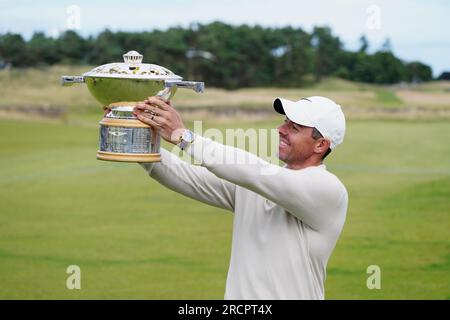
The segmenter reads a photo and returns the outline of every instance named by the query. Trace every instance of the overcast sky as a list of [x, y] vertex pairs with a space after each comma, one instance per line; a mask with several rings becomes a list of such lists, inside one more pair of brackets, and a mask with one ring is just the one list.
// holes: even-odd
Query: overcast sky
[[277, 27], [286, 26], [301, 27], [309, 31], [316, 25], [327, 25], [341, 38], [347, 49], [357, 49], [359, 37], [364, 34], [368, 37], [372, 51], [378, 49], [386, 37], [390, 38], [394, 53], [406, 61], [419, 60], [432, 66], [435, 76], [444, 70], [450, 71], [450, 1], [446, 0], [320, 0], [232, 0], [226, 1], [182, 0], [146, 0], [116, 1], [70, 0], [51, 1], [0, 0], [0, 33], [17, 32], [28, 38], [36, 31], [41, 31], [54, 36], [68, 28], [74, 28], [82, 35], [96, 34], [106, 28], [115, 31], [138, 31], [158, 29], [165, 29], [171, 26], [188, 26], [193, 22], [207, 23], [214, 21], [220, 21], [236, 25], [243, 24]]

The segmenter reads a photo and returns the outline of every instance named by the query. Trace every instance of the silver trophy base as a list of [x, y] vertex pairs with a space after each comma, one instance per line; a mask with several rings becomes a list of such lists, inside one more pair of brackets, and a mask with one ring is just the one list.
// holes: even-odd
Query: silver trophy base
[[161, 160], [160, 151], [160, 138], [157, 132], [148, 125], [138, 120], [133, 114], [134, 103], [115, 103], [109, 106], [110, 110], [100, 122], [99, 141], [99, 148], [96, 159], [109, 161], [128, 162], [158, 162]]

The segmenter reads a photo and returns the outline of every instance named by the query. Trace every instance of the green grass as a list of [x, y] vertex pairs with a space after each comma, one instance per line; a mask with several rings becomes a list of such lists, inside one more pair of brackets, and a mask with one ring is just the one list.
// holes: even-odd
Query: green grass
[[[64, 111], [64, 117], [51, 123], [46, 121], [35, 122], [34, 115], [23, 114], [28, 121], [0, 120], [0, 299], [49, 299], [138, 298], [151, 299], [222, 299], [230, 255], [232, 215], [222, 210], [198, 203], [165, 189], [150, 179], [138, 165], [96, 161], [100, 108], [83, 85], [64, 88], [59, 85], [59, 75], [79, 75], [92, 67], [55, 66], [50, 68], [0, 71], [0, 117], [9, 118], [11, 110], [53, 107]], [[445, 140], [450, 134], [450, 126], [443, 113], [433, 112], [450, 110], [450, 85], [446, 82], [432, 82], [413, 87], [375, 86], [330, 78], [312, 86], [301, 88], [251, 88], [229, 91], [208, 87], [202, 96], [187, 90], [179, 90], [172, 103], [184, 111], [185, 119], [206, 118], [203, 128], [275, 128], [274, 118], [240, 116], [236, 119], [191, 113], [191, 107], [270, 109], [273, 98], [279, 96], [291, 99], [313, 95], [324, 95], [336, 100], [344, 107], [347, 119], [354, 119], [367, 112], [372, 120], [348, 120], [346, 140], [326, 162], [328, 168], [339, 176], [349, 190], [350, 200], [346, 226], [328, 265], [326, 297], [330, 299], [432, 299], [450, 299], [450, 236], [450, 146]], [[66, 290], [67, 266], [80, 265], [82, 273], [82, 290]], [[366, 289], [367, 267], [374, 264], [382, 268], [382, 290]], [[407, 111], [397, 117], [417, 120], [376, 120], [380, 111], [390, 115], [401, 109]], [[414, 113], [416, 109], [431, 112], [425, 121]]]
[[390, 106], [395, 105], [393, 106], [398, 106], [403, 104], [403, 100], [399, 99], [395, 92], [395, 91], [387, 89], [379, 89], [381, 90], [377, 90], [376, 95], [377, 95], [377, 99], [381, 105], [386, 105]]
[[[0, 299], [91, 299], [95, 298], [192, 299], [222, 299], [230, 255], [232, 215], [222, 210], [195, 202], [166, 189], [151, 180], [138, 165], [96, 161], [95, 157], [98, 140], [97, 119], [87, 117], [84, 122], [54, 123], [0, 120]], [[450, 134], [449, 121], [401, 121], [355, 120], [348, 122], [346, 140], [326, 162], [329, 170], [337, 174], [348, 188], [350, 199], [347, 220], [341, 237], [329, 262], [326, 286], [326, 299], [448, 299], [450, 295], [450, 240], [448, 231], [450, 226], [450, 145], [445, 140]], [[268, 128], [277, 126], [275, 122], [265, 121], [254, 124], [242, 119], [232, 123], [207, 121], [204, 128], [217, 127]], [[66, 290], [66, 268], [72, 264], [81, 266], [81, 290]], [[382, 290], [366, 289], [367, 266], [380, 265], [382, 274]]]

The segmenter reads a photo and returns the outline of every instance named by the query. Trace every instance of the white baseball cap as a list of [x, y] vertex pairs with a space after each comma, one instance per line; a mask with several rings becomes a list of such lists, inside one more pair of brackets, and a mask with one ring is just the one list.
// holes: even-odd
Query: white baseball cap
[[278, 113], [286, 115], [288, 119], [295, 123], [309, 127], [315, 127], [322, 135], [322, 136], [330, 141], [330, 149], [334, 149], [343, 142], [345, 133], [345, 118], [340, 106], [333, 101], [327, 98], [319, 96], [312, 96], [295, 102], [282, 98], [276, 98], [273, 103], [273, 107]]

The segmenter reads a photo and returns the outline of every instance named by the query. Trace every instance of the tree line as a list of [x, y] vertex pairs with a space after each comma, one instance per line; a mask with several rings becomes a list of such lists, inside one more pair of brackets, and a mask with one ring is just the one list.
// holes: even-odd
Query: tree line
[[317, 82], [326, 76], [334, 76], [354, 81], [381, 84], [390, 84], [402, 82], [428, 81], [432, 79], [432, 69], [419, 61], [405, 62], [394, 55], [390, 47], [389, 39], [376, 53], [368, 53], [369, 44], [365, 36], [361, 37], [359, 51], [350, 51], [345, 49], [341, 40], [333, 34], [329, 27], [316, 27], [309, 33], [300, 28], [287, 27], [279, 28], [270, 28], [244, 25], [234, 26], [220, 22], [215, 22], [208, 24], [193, 24], [186, 28], [173, 27], [163, 31], [157, 30], [146, 32], [113, 32], [106, 30], [97, 35], [84, 38], [73, 31], [66, 31], [56, 38], [49, 37], [38, 31], [26, 42], [21, 35], [12, 33], [0, 34], [0, 65], [10, 64], [14, 67], [24, 67], [61, 64], [99, 65], [106, 63], [122, 61], [122, 54], [130, 50], [135, 50], [144, 55], [144, 62], [157, 64], [168, 68], [187, 79], [207, 82], [209, 86], [221, 87], [231, 89], [256, 86], [281, 86], [294, 87], [301, 86], [312, 79]]

